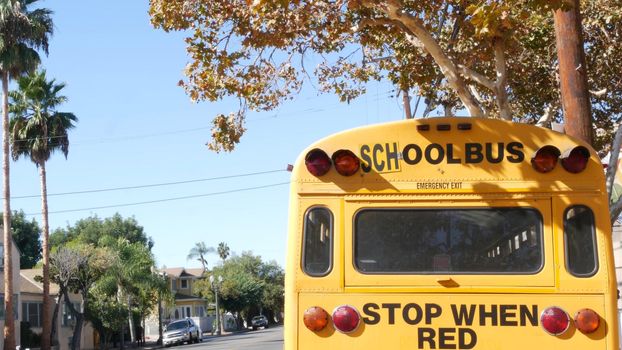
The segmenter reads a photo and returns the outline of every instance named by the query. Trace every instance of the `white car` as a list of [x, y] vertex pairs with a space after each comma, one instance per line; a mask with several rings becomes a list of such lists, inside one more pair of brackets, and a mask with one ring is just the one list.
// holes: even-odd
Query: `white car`
[[199, 328], [192, 319], [186, 317], [186, 319], [174, 321], [167, 325], [163, 334], [163, 345], [167, 347], [176, 344], [180, 344], [186, 342], [189, 344], [194, 342], [197, 343], [201, 340], [201, 332]]
[[254, 330], [258, 329], [259, 327], [268, 328], [268, 320], [265, 316], [261, 315], [260, 315], [252, 318], [251, 323], [253, 331]]

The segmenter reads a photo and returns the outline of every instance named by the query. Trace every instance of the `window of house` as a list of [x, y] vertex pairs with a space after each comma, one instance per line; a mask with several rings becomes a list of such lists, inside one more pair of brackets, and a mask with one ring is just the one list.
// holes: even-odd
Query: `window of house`
[[2, 243], [0, 243], [0, 270], [3, 270], [4, 268], [4, 247]]
[[180, 289], [188, 289], [188, 280], [186, 279], [181, 279], [180, 281], [181, 285]]
[[195, 309], [195, 316], [202, 317], [206, 316], [205, 315], [205, 311], [204, 306], [196, 306]]
[[[14, 293], [13, 302], [14, 318], [15, 320], [19, 319], [18, 299], [18, 295]], [[4, 293], [0, 293], [0, 320], [4, 320], [5, 318], [5, 312], [4, 297]]]
[[175, 278], [171, 278], [171, 288], [173, 291], [177, 290], [177, 279]]
[[42, 316], [43, 306], [42, 302], [22, 302], [22, 311], [23, 321], [29, 323], [31, 327], [38, 327], [36, 328], [42, 327]]

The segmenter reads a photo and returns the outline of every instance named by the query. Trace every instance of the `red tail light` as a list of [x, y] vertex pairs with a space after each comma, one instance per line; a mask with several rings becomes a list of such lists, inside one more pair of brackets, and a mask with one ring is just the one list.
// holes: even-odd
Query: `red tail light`
[[306, 310], [303, 317], [303, 321], [306, 327], [310, 330], [316, 332], [320, 331], [325, 328], [328, 323], [329, 319], [329, 315], [323, 308], [315, 306], [310, 308]]
[[553, 170], [557, 163], [560, 153], [559, 149], [551, 145], [547, 145], [539, 149], [532, 158], [531, 161], [532, 167], [537, 171], [543, 173], [547, 173]]
[[581, 146], [577, 146], [564, 152], [561, 157], [561, 162], [564, 169], [571, 173], [578, 173], [582, 171], [586, 168], [588, 161], [590, 157], [590, 151], [585, 147]]
[[360, 160], [352, 151], [348, 150], [337, 150], [332, 156], [332, 160], [338, 173], [344, 176], [350, 176], [354, 174], [359, 170], [360, 166]]
[[570, 319], [568, 315], [565, 311], [558, 307], [553, 306], [546, 309], [542, 312], [540, 319], [541, 325], [548, 334], [555, 335], [559, 335], [565, 332], [568, 328], [570, 324]]
[[584, 334], [588, 334], [593, 332], [597, 330], [599, 326], [600, 322], [600, 318], [598, 314], [594, 311], [590, 309], [582, 309], [577, 312], [574, 319], [575, 327]]
[[332, 315], [333, 323], [336, 329], [343, 333], [350, 333], [356, 330], [360, 323], [360, 316], [358, 312], [354, 307], [347, 305], [343, 305], [338, 307], [334, 310]]
[[323, 151], [317, 148], [308, 152], [305, 158], [305, 164], [309, 172], [313, 175], [318, 177], [323, 175], [327, 173], [330, 169], [332, 163], [330, 159], [327, 154]]

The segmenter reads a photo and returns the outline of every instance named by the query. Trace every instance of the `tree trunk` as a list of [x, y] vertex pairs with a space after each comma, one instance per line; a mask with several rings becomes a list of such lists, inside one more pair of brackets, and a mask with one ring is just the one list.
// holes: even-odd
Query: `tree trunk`
[[99, 342], [98, 346], [99, 350], [104, 350], [105, 348], [104, 346], [106, 334], [105, 333], [103, 330], [103, 326], [102, 328], [98, 327], [94, 327], [99, 335]]
[[557, 50], [559, 63], [561, 98], [565, 121], [564, 127], [567, 134], [578, 138], [590, 144], [592, 143], [591, 110], [587, 80], [587, 75], [582, 36], [579, 0], [566, 0], [572, 7], [569, 11], [557, 10], [554, 16]]
[[81, 334], [83, 326], [84, 318], [83, 314], [79, 313], [76, 317], [76, 322], [72, 339], [71, 348], [71, 350], [80, 350], [81, 344]]
[[52, 328], [51, 326], [50, 341], [51, 346], [58, 345], [57, 336], [57, 324], [58, 314], [60, 307], [61, 296], [60, 292], [59, 292], [56, 298], [54, 309], [52, 316], [51, 322]]
[[73, 331], [71, 346], [71, 350], [80, 350], [81, 346], [81, 334], [83, 326], [84, 318], [84, 310], [85, 302], [84, 297], [80, 304], [80, 312], [76, 312], [67, 294], [65, 292], [65, 301], [68, 306], [76, 318], [76, 322]]
[[122, 324], [120, 328], [120, 340], [119, 349], [123, 350], [124, 348], [125, 350], [125, 324]]
[[3, 214], [4, 270], [4, 296], [5, 320], [3, 333], [4, 337], [4, 349], [9, 350], [15, 349], [16, 345], [15, 336], [15, 329], [13, 303], [13, 276], [12, 253], [11, 219], [10, 198], [10, 189], [9, 128], [8, 103], [8, 89], [9, 79], [8, 72], [3, 71], [2, 76], [3, 104], [2, 108], [3, 130], [3, 189], [4, 199]]
[[[125, 334], [125, 323], [122, 322], [120, 325], [120, 342], [119, 349], [123, 350], [124, 349], [125, 337], [124, 332]], [[117, 284], [117, 291], [116, 296], [118, 304], [122, 304], [122, 289], [121, 285]]]
[[136, 340], [136, 335], [134, 321], [132, 316], [131, 303], [131, 296], [128, 292], [127, 300], [128, 306], [128, 323], [130, 334], [130, 340], [132, 344], [135, 344], [137, 339]]
[[61, 289], [62, 291], [64, 302], [69, 309], [72, 314], [76, 319], [76, 323], [74, 327], [71, 345], [71, 350], [79, 350], [81, 345], [81, 336], [82, 328], [84, 321], [84, 312], [87, 299], [87, 295], [82, 294], [82, 300], [80, 304], [80, 310], [76, 310], [69, 297], [68, 293], [66, 289]]
[[138, 333], [139, 340], [142, 345], [144, 346], [145, 344], [145, 336], [146, 322], [146, 318], [144, 312], [141, 312], [141, 328], [139, 332]]
[[[41, 348], [43, 350], [49, 350], [50, 348], [51, 325], [50, 304], [50, 295], [49, 290], [50, 286], [49, 271], [49, 230], [48, 213], [47, 192], [46, 171], [45, 162], [41, 162], [38, 166], [39, 167], [41, 188], [42, 208], [42, 222], [43, 226], [42, 231], [42, 246], [43, 268], [43, 308], [42, 317], [43, 325], [42, 329]], [[44, 135], [44, 139], [47, 139], [47, 135]]]

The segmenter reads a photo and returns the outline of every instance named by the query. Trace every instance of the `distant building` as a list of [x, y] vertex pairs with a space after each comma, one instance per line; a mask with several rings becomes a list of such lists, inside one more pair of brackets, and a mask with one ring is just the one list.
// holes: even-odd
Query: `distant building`
[[[163, 305], [160, 311], [162, 324], [164, 326], [175, 320], [186, 318], [192, 318], [200, 327], [203, 332], [210, 332], [215, 313], [212, 309], [208, 313], [207, 300], [200, 297], [195, 291], [194, 286], [197, 281], [205, 277], [204, 272], [202, 268], [187, 268], [179, 267], [177, 268], [168, 268], [160, 270], [159, 273], [167, 279], [168, 287], [174, 297], [174, 301], [173, 305]], [[157, 340], [158, 336], [158, 315], [157, 310], [145, 321], [145, 336], [149, 341]]]
[[191, 317], [206, 317], [206, 311], [207, 301], [199, 296], [194, 291], [194, 285], [199, 279], [203, 278], [203, 268], [193, 268], [189, 269], [181, 268], [168, 268], [161, 271], [166, 275], [169, 282], [169, 287], [175, 297], [175, 305], [166, 311], [168, 311], [164, 317], [169, 321]]
[[[35, 276], [42, 276], [42, 269], [29, 269], [20, 271], [20, 277], [21, 309], [22, 321], [28, 322], [33, 332], [41, 334], [42, 330], [43, 284], [35, 280]], [[74, 332], [75, 319], [61, 297], [57, 318], [52, 327], [56, 327], [56, 338], [60, 350], [69, 350]], [[81, 349], [95, 349], [95, 333], [90, 323], [85, 321], [83, 325], [81, 336]], [[51, 283], [50, 286], [51, 305], [50, 310], [50, 315], [53, 315], [55, 305], [59, 290], [58, 285]], [[80, 295], [76, 294], [69, 294], [70, 301], [78, 310], [82, 299]]]

